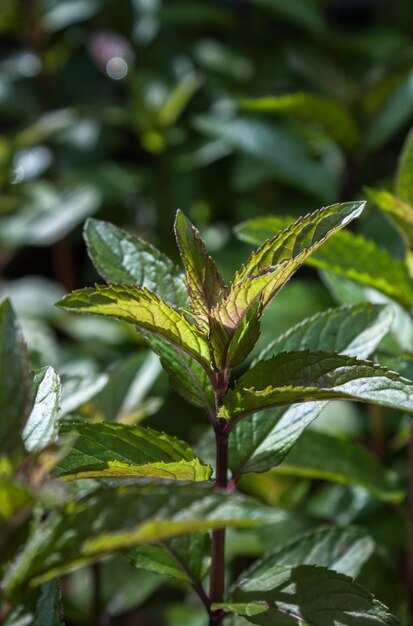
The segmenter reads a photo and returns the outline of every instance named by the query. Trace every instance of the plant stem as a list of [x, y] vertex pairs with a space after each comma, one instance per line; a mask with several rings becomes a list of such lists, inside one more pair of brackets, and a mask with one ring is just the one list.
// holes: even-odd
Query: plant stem
[[[210, 603], [223, 602], [224, 598], [225, 584], [225, 529], [215, 529], [212, 534], [211, 557], [210, 584]], [[228, 482], [228, 435], [224, 431], [225, 424], [218, 420], [215, 431], [216, 441], [216, 474], [215, 487], [219, 489], [226, 489]], [[219, 623], [223, 616], [222, 612], [218, 612], [211, 614], [210, 624], [211, 626]]]
[[100, 563], [95, 563], [91, 565], [92, 581], [92, 592], [91, 609], [92, 623], [98, 625], [96, 626], [101, 626], [104, 622], [102, 611], [101, 584], [101, 570]]
[[409, 485], [408, 489], [409, 493], [407, 521], [408, 525], [408, 539], [406, 565], [406, 591], [409, 616], [413, 616], [413, 423], [410, 427], [409, 454]]
[[181, 559], [171, 547], [165, 542], [161, 542], [164, 548], [170, 555], [174, 559], [178, 566], [181, 570], [188, 578], [191, 582], [192, 586], [194, 590], [198, 595], [208, 612], [210, 614], [210, 600], [201, 584], [193, 577], [189, 569]]

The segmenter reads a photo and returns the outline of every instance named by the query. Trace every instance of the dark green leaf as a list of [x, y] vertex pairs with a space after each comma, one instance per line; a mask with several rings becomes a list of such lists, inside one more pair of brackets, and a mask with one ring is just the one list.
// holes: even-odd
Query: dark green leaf
[[148, 428], [111, 423], [76, 423], [71, 424], [65, 423], [61, 425], [60, 436], [76, 435], [70, 451], [58, 465], [58, 474], [66, 479], [118, 477], [141, 477], [164, 478], [174, 480], [186, 480], [203, 481], [209, 479], [212, 471], [210, 467], [202, 464], [187, 444], [175, 438]]
[[261, 577], [265, 580], [271, 575], [273, 567], [276, 572], [279, 566], [313, 565], [325, 567], [350, 577], [355, 578], [359, 573], [363, 565], [370, 557], [374, 550], [374, 541], [359, 528], [349, 526], [345, 528], [329, 526], [312, 530], [293, 539], [258, 561], [249, 569], [247, 574], [248, 578], [253, 577], [256, 582]]
[[3, 624], [3, 626], [23, 626], [27, 625], [36, 626], [63, 626], [63, 612], [61, 604], [61, 591], [58, 581], [51, 581], [44, 584], [36, 590], [26, 591], [24, 599], [13, 608], [11, 613]]
[[275, 623], [287, 626], [303, 622], [316, 626], [351, 626], [355, 624], [359, 626], [397, 626], [398, 620], [392, 616], [384, 606], [376, 600], [369, 592], [346, 576], [325, 568], [306, 565], [296, 567], [280, 566], [265, 579], [252, 577], [243, 579], [234, 594], [234, 605], [215, 605], [214, 608], [221, 606], [238, 614], [247, 616], [250, 621], [261, 626], [271, 626]]
[[171, 385], [189, 402], [194, 405], [203, 407], [207, 409], [214, 406], [215, 400], [213, 389], [205, 370], [195, 359], [178, 349], [170, 343], [162, 338], [149, 333], [144, 333], [149, 345], [155, 353], [159, 355], [163, 367], [168, 374]]
[[162, 545], [149, 545], [134, 549], [128, 553], [128, 557], [135, 567], [147, 570], [163, 575], [167, 575], [188, 582], [201, 582], [205, 576], [209, 568], [210, 558], [210, 540], [208, 535], [203, 533], [188, 535], [177, 537]]
[[181, 535], [227, 526], [249, 527], [278, 521], [283, 513], [239, 495], [215, 492], [209, 488], [197, 488], [186, 486], [173, 486], [161, 487], [156, 485], [134, 486], [125, 486], [101, 488], [77, 501], [70, 502], [60, 511], [55, 511], [29, 540], [23, 551], [9, 569], [4, 582], [8, 594], [29, 580], [36, 584], [120, 550], [168, 539]]
[[118, 283], [145, 288], [156, 293], [169, 304], [177, 306], [185, 306], [187, 302], [186, 291], [182, 275], [169, 258], [147, 242], [109, 223], [94, 219], [89, 219], [86, 223], [84, 232], [89, 254], [100, 275], [109, 283]]
[[412, 116], [413, 94], [413, 74], [411, 71], [407, 77], [397, 89], [392, 89], [388, 98], [383, 106], [371, 121], [366, 131], [364, 139], [365, 150], [370, 152], [378, 149], [388, 142], [393, 136]]
[[[259, 358], [264, 358], [272, 354], [286, 350], [301, 349], [315, 349], [332, 350], [365, 358], [375, 349], [389, 329], [392, 321], [392, 313], [390, 307], [380, 307], [362, 303], [317, 314], [292, 328], [265, 348]], [[265, 471], [282, 460], [303, 431], [320, 413], [327, 404], [318, 402], [271, 409], [263, 415], [258, 413], [244, 419], [234, 428], [229, 440], [230, 467], [236, 475], [250, 471]]]
[[340, 399], [374, 403], [384, 406], [413, 412], [413, 384], [408, 380], [380, 365], [332, 352], [313, 352], [303, 351], [281, 353], [265, 361], [259, 362], [238, 380], [234, 388], [227, 393], [218, 415], [227, 419], [238, 419], [253, 412], [276, 406], [316, 400]]
[[19, 440], [21, 430], [30, 406], [30, 387], [26, 347], [23, 338], [20, 326], [9, 303], [6, 299], [0, 306], [0, 450], [8, 450], [13, 448]]
[[23, 429], [22, 437], [27, 451], [32, 452], [37, 451], [54, 442], [57, 436], [57, 420], [60, 407], [61, 393], [61, 387], [59, 377], [52, 367], [45, 367], [35, 372], [33, 382], [34, 403], [30, 414]]

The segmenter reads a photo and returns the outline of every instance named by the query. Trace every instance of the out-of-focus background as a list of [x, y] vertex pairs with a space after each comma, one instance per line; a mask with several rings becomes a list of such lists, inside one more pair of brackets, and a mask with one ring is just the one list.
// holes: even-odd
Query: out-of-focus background
[[[99, 281], [82, 240], [82, 228], [87, 216], [109, 221], [152, 242], [179, 262], [172, 229], [175, 210], [180, 207], [198, 227], [227, 279], [251, 249], [234, 236], [233, 227], [246, 219], [269, 214], [297, 216], [333, 202], [363, 198], [365, 186], [392, 189], [398, 156], [413, 119], [413, 2], [402, 0], [0, 0], [0, 296], [9, 295], [22, 322], [34, 367], [52, 364], [61, 373], [70, 406], [87, 418], [140, 422], [195, 440], [206, 426], [202, 413], [177, 397], [134, 331], [114, 322], [77, 317], [59, 311], [52, 305], [64, 292]], [[264, 321], [262, 341], [275, 336], [299, 320], [334, 303], [314, 269], [305, 269], [284, 289]], [[146, 603], [166, 624], [197, 623], [179, 603], [180, 590], [163, 588], [164, 607], [161, 618], [152, 592], [161, 584], [156, 576], [121, 570], [125, 582], [116, 589], [106, 589], [113, 616]], [[371, 203], [356, 228], [398, 258], [405, 254], [399, 234]], [[297, 498], [302, 482], [272, 485], [274, 502]], [[344, 430], [359, 433], [356, 410], [345, 405], [340, 414]], [[85, 574], [79, 574], [72, 586], [76, 611], [81, 611]], [[175, 422], [170, 427], [171, 405]]]

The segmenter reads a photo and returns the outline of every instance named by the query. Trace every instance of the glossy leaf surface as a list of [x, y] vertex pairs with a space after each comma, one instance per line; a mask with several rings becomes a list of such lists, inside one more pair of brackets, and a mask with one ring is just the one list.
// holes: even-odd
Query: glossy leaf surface
[[382, 366], [335, 353], [322, 352], [298, 351], [281, 353], [265, 361], [259, 362], [238, 380], [234, 388], [226, 394], [219, 416], [232, 419], [274, 406], [314, 400], [343, 399], [369, 402], [413, 412], [413, 383]]
[[[343, 231], [335, 234], [334, 239], [325, 243], [313, 254], [305, 259], [308, 264], [321, 269], [326, 269], [367, 286], [372, 287], [382, 292], [403, 306], [408, 308], [413, 300], [413, 284], [404, 261], [391, 257], [387, 251], [365, 237], [348, 232]], [[239, 238], [250, 243], [258, 244], [263, 242], [291, 224], [293, 218], [281, 218], [273, 216], [250, 220], [239, 225], [236, 230]]]
[[[332, 350], [365, 358], [374, 350], [389, 330], [392, 322], [392, 312], [390, 308], [374, 306], [367, 303], [352, 305], [317, 314], [292, 328], [265, 348], [259, 358], [264, 358], [282, 351], [295, 349]], [[271, 409], [263, 414], [257, 413], [246, 418], [236, 425], [229, 439], [230, 468], [238, 475], [248, 471], [264, 471], [275, 465], [279, 464], [306, 427], [320, 414], [326, 403], [318, 402]]]
[[163, 478], [173, 480], [185, 480], [204, 481], [209, 479], [212, 471], [210, 467], [202, 464], [195, 456], [189, 445], [175, 438], [148, 428], [111, 423], [74, 423], [61, 425], [60, 436], [70, 435], [76, 437], [69, 453], [58, 465], [58, 474], [66, 479], [118, 477], [140, 477]]
[[90, 313], [115, 318], [132, 324], [158, 336], [186, 352], [205, 366], [209, 367], [209, 348], [205, 337], [197, 328], [190, 324], [184, 316], [153, 293], [137, 287], [111, 285], [74, 291], [56, 304], [68, 311], [75, 311], [79, 313]]

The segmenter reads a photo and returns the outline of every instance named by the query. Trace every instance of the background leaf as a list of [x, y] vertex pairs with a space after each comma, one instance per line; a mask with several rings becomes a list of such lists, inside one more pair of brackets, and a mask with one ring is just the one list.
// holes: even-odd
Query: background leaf
[[27, 415], [30, 403], [30, 388], [26, 346], [24, 342], [21, 329], [9, 302], [5, 300], [0, 306], [0, 449], [5, 450], [13, 448], [19, 440], [21, 429]]
[[24, 427], [22, 435], [27, 452], [32, 452], [40, 450], [56, 440], [58, 430], [57, 421], [60, 407], [61, 393], [60, 379], [56, 372], [51, 367], [47, 367], [35, 372], [33, 381], [34, 403], [33, 407]]
[[85, 224], [84, 235], [87, 245], [89, 255], [100, 275], [109, 283], [118, 283], [145, 288], [156, 293], [169, 304], [177, 306], [185, 306], [187, 301], [186, 291], [182, 275], [169, 258], [149, 243], [109, 223], [94, 219], [90, 219]]
[[281, 512], [238, 495], [214, 492], [209, 488], [202, 488], [148, 485], [112, 487], [98, 490], [77, 501], [69, 502], [63, 510], [52, 513], [26, 545], [23, 552], [9, 570], [4, 582], [6, 590], [10, 593], [29, 580], [35, 584], [120, 550], [171, 538], [177, 536], [224, 526], [242, 526], [246, 527], [274, 522], [284, 516]]

